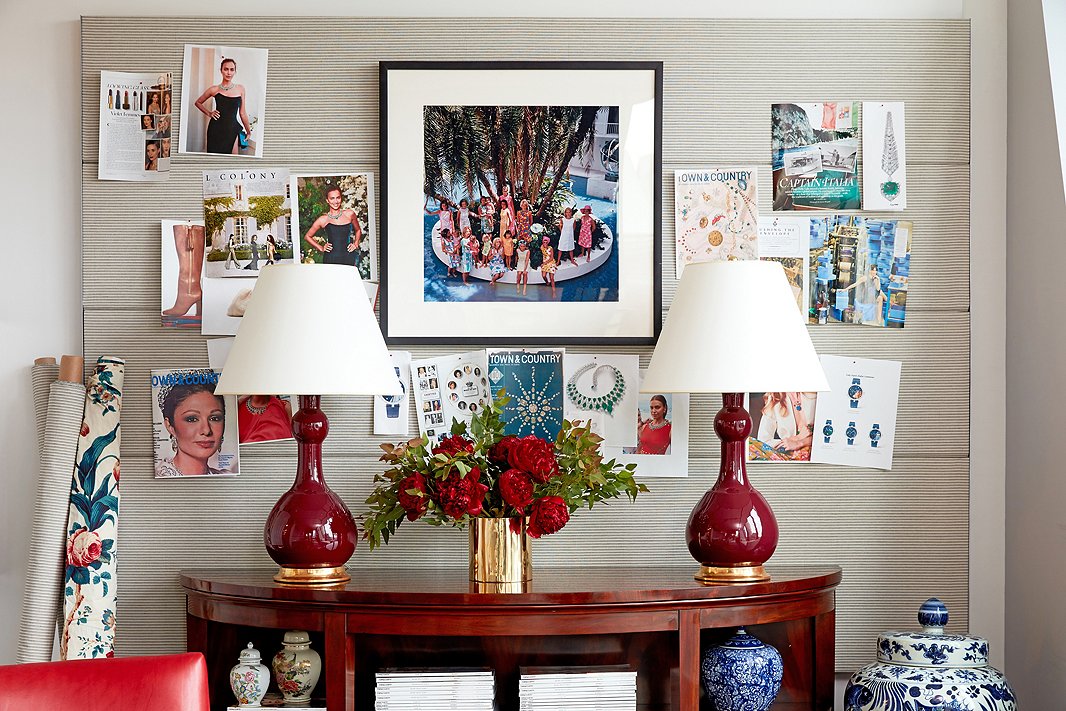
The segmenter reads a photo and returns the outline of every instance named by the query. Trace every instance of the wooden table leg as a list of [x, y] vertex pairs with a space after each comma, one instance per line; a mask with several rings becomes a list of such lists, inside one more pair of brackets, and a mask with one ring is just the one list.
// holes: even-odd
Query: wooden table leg
[[345, 613], [330, 612], [325, 614], [325, 676], [327, 680], [327, 708], [331, 711], [354, 711], [354, 692], [355, 666], [353, 638], [347, 634]]
[[679, 636], [679, 711], [698, 711], [699, 707], [700, 647], [700, 610], [679, 610], [678, 628]]
[[835, 611], [830, 611], [815, 617], [813, 622], [814, 630], [813, 646], [814, 650], [814, 686], [813, 695], [816, 709], [830, 711], [834, 704], [835, 680]]

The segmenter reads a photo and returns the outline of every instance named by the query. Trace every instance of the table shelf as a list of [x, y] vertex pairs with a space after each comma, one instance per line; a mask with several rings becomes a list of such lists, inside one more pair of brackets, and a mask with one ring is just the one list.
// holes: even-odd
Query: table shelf
[[529, 590], [521, 593], [482, 593], [471, 587], [464, 570], [357, 570], [348, 584], [327, 588], [294, 587], [273, 582], [269, 571], [206, 570], [181, 572], [181, 581], [187, 596], [187, 648], [207, 656], [213, 709], [223, 709], [232, 701], [227, 674], [248, 641], [254, 642], [268, 664], [287, 628], [310, 631], [313, 647], [323, 656], [323, 672], [316, 695], [324, 695], [330, 711], [361, 711], [374, 708], [374, 673], [384, 667], [485, 666], [496, 671], [498, 710], [517, 711], [519, 666], [628, 664], [638, 671], [638, 708], [650, 711], [705, 711], [709, 706], [698, 688], [701, 650], [724, 639], [740, 625], [781, 651], [786, 671], [775, 711], [825, 711], [832, 707], [835, 621], [835, 589], [842, 577], [838, 567], [770, 567], [771, 581], [742, 585], [701, 586], [692, 579], [692, 567], [537, 569]]

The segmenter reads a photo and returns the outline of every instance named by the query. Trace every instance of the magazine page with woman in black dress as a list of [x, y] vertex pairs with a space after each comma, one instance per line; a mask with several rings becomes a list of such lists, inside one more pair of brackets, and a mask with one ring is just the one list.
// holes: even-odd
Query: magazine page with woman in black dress
[[[360, 254], [359, 249], [362, 238], [362, 231], [355, 210], [342, 208], [343, 191], [336, 185], [327, 188], [326, 197], [328, 211], [316, 220], [303, 236], [305, 244], [323, 253], [322, 262], [326, 264], [344, 264], [356, 267]], [[325, 235], [325, 240], [314, 238], [321, 229]]]
[[290, 182], [290, 193], [297, 202], [296, 214], [291, 223], [295, 257], [304, 264], [343, 264], [355, 267], [363, 281], [373, 282], [377, 279], [376, 252], [374, 243], [373, 176], [369, 173], [346, 173], [342, 174], [306, 174], [293, 176]]
[[[177, 152], [184, 153], [250, 157], [261, 158], [265, 137], [265, 113], [267, 88], [268, 50], [260, 48], [213, 45], [197, 45], [185, 44], [182, 65], [181, 94], [173, 98], [180, 103], [180, 111], [175, 111], [171, 119], [176, 123]], [[170, 89], [157, 91], [161, 105], [165, 108]]]
[[[208, 117], [206, 140], [206, 152], [218, 154], [236, 154], [238, 150], [238, 138], [243, 128], [246, 137], [251, 134], [252, 128], [247, 115], [245, 103], [245, 87], [234, 82], [237, 67], [236, 60], [228, 57], [221, 60], [220, 69], [222, 81], [211, 86], [194, 102], [194, 106]], [[213, 107], [209, 109], [206, 102], [213, 98]]]

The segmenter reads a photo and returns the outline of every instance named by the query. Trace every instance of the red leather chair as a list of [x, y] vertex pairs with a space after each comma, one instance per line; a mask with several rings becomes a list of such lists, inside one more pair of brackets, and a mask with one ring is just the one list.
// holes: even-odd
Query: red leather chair
[[207, 672], [204, 657], [198, 653], [187, 654], [67, 661], [0, 666], [0, 711], [49, 711], [67, 709], [82, 711], [209, 711]]

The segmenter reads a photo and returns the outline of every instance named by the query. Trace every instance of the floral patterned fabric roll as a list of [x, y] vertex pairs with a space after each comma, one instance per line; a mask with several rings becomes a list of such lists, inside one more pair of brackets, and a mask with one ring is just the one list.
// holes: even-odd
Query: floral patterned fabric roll
[[60, 643], [61, 659], [109, 657], [114, 655], [116, 568], [115, 549], [119, 503], [120, 455], [120, 419], [124, 366], [124, 360], [101, 356], [87, 387], [84, 415], [72, 479], [67, 528], [64, 621]]

